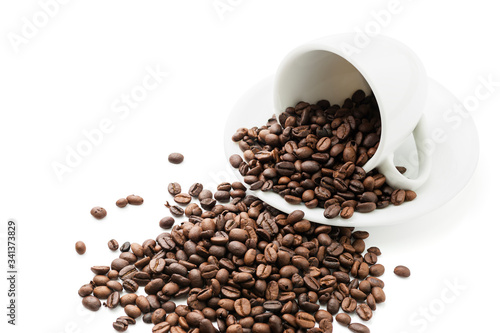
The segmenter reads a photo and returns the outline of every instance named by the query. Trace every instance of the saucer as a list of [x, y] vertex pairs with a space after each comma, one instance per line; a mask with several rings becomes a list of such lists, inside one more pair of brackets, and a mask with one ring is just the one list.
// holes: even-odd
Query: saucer
[[[406, 202], [399, 206], [390, 205], [383, 209], [379, 209], [365, 214], [357, 212], [349, 219], [338, 217], [329, 220], [323, 216], [324, 208], [309, 209], [304, 204], [294, 205], [289, 204], [278, 194], [273, 192], [253, 191], [248, 192], [285, 213], [289, 213], [297, 209], [305, 211], [305, 219], [327, 225], [361, 227], [388, 225], [405, 222], [428, 213], [441, 206], [457, 195], [469, 181], [476, 167], [479, 155], [479, 141], [477, 131], [472, 118], [468, 116], [460, 101], [445, 88], [432, 79], [429, 79], [427, 103], [424, 112], [427, 118], [430, 136], [425, 147], [432, 160], [431, 172], [427, 181], [416, 190], [417, 198], [411, 202]], [[268, 77], [251, 88], [237, 101], [227, 120], [224, 136], [226, 157], [236, 154], [243, 155], [237, 144], [230, 139], [239, 127], [249, 128], [264, 125], [273, 114], [273, 77]], [[395, 165], [407, 167], [405, 175], [411, 178], [418, 174], [418, 162], [413, 164], [416, 148], [411, 135], [394, 154]], [[243, 182], [243, 178], [237, 169], [231, 168], [239, 181]], [[461, 108], [461, 113], [453, 113], [458, 104]]]

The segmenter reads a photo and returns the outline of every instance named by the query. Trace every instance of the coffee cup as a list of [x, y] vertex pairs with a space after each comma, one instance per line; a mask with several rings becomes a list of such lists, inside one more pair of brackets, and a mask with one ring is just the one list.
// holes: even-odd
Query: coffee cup
[[[332, 104], [341, 104], [357, 90], [361, 89], [367, 93], [372, 93], [377, 101], [380, 112], [381, 124], [380, 140], [376, 152], [363, 166], [367, 172], [375, 168], [386, 177], [387, 183], [395, 188], [415, 190], [425, 182], [429, 175], [431, 167], [430, 156], [423, 150], [427, 137], [428, 127], [423, 112], [426, 101], [428, 77], [422, 64], [413, 51], [399, 41], [383, 36], [372, 36], [369, 46], [349, 52], [347, 46], [355, 40], [355, 34], [339, 34], [318, 39], [299, 46], [286, 55], [279, 66], [275, 76], [273, 96], [275, 113], [277, 117], [289, 106], [293, 106], [302, 101], [313, 103], [324, 98]], [[419, 171], [417, 178], [410, 179], [399, 172], [394, 163], [394, 152], [412, 134], [418, 151]]]

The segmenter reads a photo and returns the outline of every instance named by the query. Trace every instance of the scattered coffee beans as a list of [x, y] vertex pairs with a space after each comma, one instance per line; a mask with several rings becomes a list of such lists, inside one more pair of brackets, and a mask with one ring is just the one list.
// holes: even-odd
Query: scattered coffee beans
[[86, 247], [85, 243], [81, 241], [77, 241], [75, 245], [75, 249], [78, 254], [83, 255], [86, 251]]
[[265, 126], [238, 129], [232, 138], [239, 146], [244, 156], [233, 155], [228, 159], [231, 166], [238, 169], [251, 190], [272, 191], [279, 194], [290, 204], [304, 203], [307, 208], [325, 208], [324, 216], [329, 219], [339, 216], [346, 219], [352, 217], [355, 211], [365, 213], [386, 207], [390, 204], [398, 205], [416, 198], [415, 192], [392, 188], [386, 184], [384, 176], [375, 170], [366, 173], [362, 167], [375, 153], [379, 143], [381, 131], [381, 124], [378, 106], [374, 97], [358, 90], [341, 105], [332, 105], [326, 100], [319, 101], [315, 104], [300, 102], [294, 107], [288, 107], [280, 116], [278, 120], [271, 118]]
[[178, 153], [171, 153], [168, 157], [168, 161], [173, 164], [179, 164], [183, 162], [184, 158], [184, 156], [182, 154]]
[[95, 218], [100, 220], [100, 219], [104, 218], [107, 214], [106, 210], [104, 208], [100, 207], [97, 206], [97, 207], [92, 208], [90, 214]]
[[[142, 315], [143, 322], [153, 324], [152, 333], [220, 332], [254, 333], [296, 332], [331, 333], [334, 314], [339, 323], [358, 333], [368, 333], [369, 329], [360, 323], [352, 323], [349, 313], [367, 321], [371, 319], [378, 303], [385, 302], [384, 282], [377, 277], [383, 274], [385, 269], [378, 261], [379, 249], [371, 246], [365, 253], [365, 241], [369, 236], [368, 232], [356, 231], [352, 228], [316, 224], [304, 219], [304, 211], [297, 210], [287, 215], [277, 210], [255, 197], [247, 195], [242, 183], [221, 183], [214, 195], [197, 182], [189, 190], [190, 199], [197, 196], [202, 207], [191, 201], [186, 207], [186, 220], [175, 227], [173, 217], [165, 217], [159, 222], [162, 228], [171, 229], [141, 243], [124, 242], [120, 248], [121, 254], [107, 266], [94, 266], [90, 269], [95, 275], [90, 283], [83, 285], [78, 291], [84, 306], [93, 311], [99, 310], [103, 299], [104, 306], [112, 309], [121, 306], [126, 314], [112, 323], [116, 331], [123, 332]], [[173, 300], [187, 297], [187, 305], [176, 305]], [[109, 243], [110, 250], [118, 248], [118, 243], [113, 239]], [[169, 206], [171, 212], [185, 212], [178, 206]], [[216, 202], [218, 196], [228, 203], [220, 204]], [[146, 296], [136, 294], [142, 286]], [[320, 304], [326, 305], [326, 310], [320, 309]], [[229, 197], [217, 193], [229, 193]]]
[[400, 265], [396, 267], [395, 266], [394, 272], [397, 276], [401, 277], [405, 277], [405, 278], [410, 276], [410, 271], [407, 267]]

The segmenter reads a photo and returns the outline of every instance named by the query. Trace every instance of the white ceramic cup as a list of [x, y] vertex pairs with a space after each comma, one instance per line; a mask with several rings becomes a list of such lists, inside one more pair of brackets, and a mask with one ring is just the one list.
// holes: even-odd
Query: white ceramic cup
[[[378, 103], [381, 119], [381, 136], [377, 151], [363, 167], [367, 172], [375, 168], [386, 176], [387, 183], [393, 187], [414, 190], [421, 186], [429, 176], [431, 164], [430, 157], [423, 148], [427, 134], [427, 128], [423, 113], [426, 100], [428, 78], [423, 66], [415, 54], [405, 45], [393, 39], [382, 36], [371, 37], [370, 45], [352, 52], [346, 52], [346, 46], [354, 45], [356, 34], [340, 34], [326, 37], [303, 44], [290, 52], [282, 61], [276, 73], [274, 87], [274, 104], [277, 117], [289, 106], [295, 106], [300, 100], [312, 103], [325, 98], [332, 104], [341, 104], [357, 90], [361, 89], [368, 93], [373, 93]], [[419, 174], [415, 179], [410, 179], [400, 173], [393, 164], [394, 152], [412, 133], [418, 150]]]

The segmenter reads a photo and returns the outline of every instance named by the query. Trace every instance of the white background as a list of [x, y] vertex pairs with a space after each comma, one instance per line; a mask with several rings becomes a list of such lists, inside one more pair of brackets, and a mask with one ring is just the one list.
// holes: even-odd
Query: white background
[[[18, 222], [18, 327], [6, 326], [7, 285], [3, 272], [0, 285], [1, 327], [9, 332], [112, 332], [111, 323], [123, 310], [82, 311], [77, 289], [92, 278], [89, 266], [107, 264], [116, 256], [107, 249], [108, 239], [140, 242], [161, 232], [157, 221], [168, 213], [163, 204], [169, 197], [165, 186], [175, 180], [186, 188], [196, 181], [211, 185], [228, 178], [222, 138], [225, 119], [238, 97], [259, 80], [273, 73], [283, 55], [300, 43], [329, 34], [361, 30], [376, 21], [371, 13], [389, 9], [389, 1], [220, 1], [231, 6], [222, 16], [213, 8], [213, 1], [67, 1], [44, 23], [39, 1], [24, 1], [3, 1], [0, 5], [0, 157], [0, 218], [2, 222], [0, 267], [6, 271], [6, 223], [10, 217]], [[380, 260], [386, 267], [387, 302], [378, 308], [369, 324], [372, 332], [441, 332], [472, 331], [481, 322], [493, 323], [498, 315], [499, 289], [490, 283], [498, 277], [496, 237], [500, 229], [495, 211], [498, 201], [497, 163], [500, 90], [499, 84], [471, 113], [481, 140], [480, 162], [470, 183], [454, 200], [424, 217], [395, 226], [367, 228], [371, 235], [367, 243], [382, 248]], [[498, 35], [500, 21], [491, 1], [460, 1], [400, 0], [397, 14], [391, 14], [380, 31], [409, 45], [420, 57], [430, 75], [463, 100], [474, 95], [482, 77], [500, 81]], [[103, 119], [111, 119], [113, 128], [60, 182], [52, 167], [54, 162], [64, 163], [69, 149], [75, 149], [85, 138], [83, 131], [95, 130]], [[112, 111], [121, 98], [142, 83], [149, 67], [170, 73], [160, 85], [126, 115]], [[120, 209], [114, 206], [115, 200], [134, 192], [146, 198], [143, 206]], [[391, 271], [399, 263], [412, 268], [412, 276], [406, 280], [396, 278]], [[108, 209], [108, 217], [101, 221], [93, 220], [88, 211], [98, 204]], [[180, 151], [187, 157], [180, 167], [167, 163], [167, 155], [173, 151]], [[78, 239], [87, 242], [87, 254], [77, 256], [73, 245]], [[43, 26], [22, 37], [34, 15]], [[141, 324], [129, 328], [130, 332], [148, 332], [152, 327]], [[16, 46], [12, 43], [13, 35], [24, 40]], [[449, 284], [459, 284], [459, 290], [449, 290]], [[336, 332], [348, 331], [335, 324]], [[450, 161], [450, 168], [461, 168]], [[430, 311], [427, 318], [420, 311]]]

